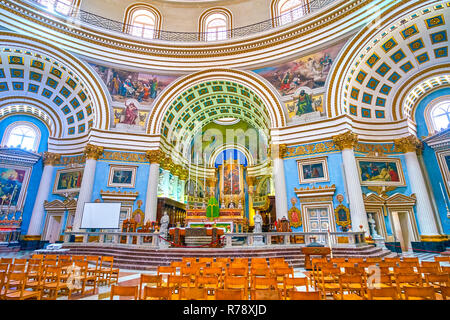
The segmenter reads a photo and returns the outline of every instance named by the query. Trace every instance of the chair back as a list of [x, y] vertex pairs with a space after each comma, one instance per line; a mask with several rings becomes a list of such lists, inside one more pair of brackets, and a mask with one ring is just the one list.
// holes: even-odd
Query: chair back
[[402, 284], [412, 284], [422, 286], [423, 284], [421, 274], [396, 274], [396, 275], [395, 279], [398, 287], [403, 287]]
[[44, 259], [44, 255], [42, 254], [33, 254], [31, 258], [33, 259], [37, 259], [42, 260]]
[[196, 287], [203, 288], [201, 287], [210, 288], [215, 288], [217, 289], [219, 285], [219, 281], [218, 277], [214, 276], [198, 276], [197, 278], [196, 276], [196, 281], [195, 283]]
[[205, 288], [200, 288], [194, 287], [192, 288], [181, 288], [180, 291], [180, 299], [195, 300], [207, 300], [207, 289]]
[[2, 258], [4, 257], [0, 258], [0, 263], [5, 264], [12, 264], [13, 262], [13, 258]]
[[27, 259], [21, 258], [15, 258], [14, 260], [14, 264], [19, 265], [23, 265], [27, 264]]
[[44, 259], [47, 260], [58, 260], [58, 255], [46, 254]]
[[368, 288], [367, 290], [367, 294], [368, 300], [373, 300], [377, 298], [380, 298], [385, 299], [389, 298], [393, 300], [397, 300], [399, 299], [398, 292], [397, 288], [393, 287], [386, 287], [382, 288]]
[[450, 300], [450, 287], [448, 286], [442, 286], [441, 285], [440, 290], [442, 297], [443, 300]]
[[178, 275], [169, 275], [168, 278], [167, 286], [170, 287], [180, 288], [184, 285], [188, 287], [191, 285], [191, 279], [189, 275], [188, 276]]
[[434, 260], [437, 262], [450, 262], [450, 256], [436, 256], [435, 255]]
[[145, 287], [144, 290], [144, 294], [143, 299], [146, 300], [150, 298], [151, 299], [164, 300], [170, 300], [172, 295], [172, 289], [167, 287]]
[[176, 268], [169, 266], [158, 266], [157, 271], [157, 273], [158, 275], [162, 274], [175, 275], [176, 271]]
[[215, 292], [215, 300], [244, 300], [244, 293], [242, 290], [228, 289], [217, 289]]
[[9, 270], [9, 268], [10, 264], [8, 263], [0, 263], [0, 271], [3, 272], [8, 272]]
[[223, 269], [220, 267], [208, 267], [210, 268], [206, 268], [202, 269], [202, 275], [205, 276], [209, 276], [213, 275], [218, 277], [221, 278], [223, 274]]
[[125, 297], [133, 297], [134, 300], [138, 300], [138, 286], [125, 286], [111, 285], [111, 292], [110, 299], [113, 300], [114, 296]]
[[306, 290], [309, 291], [309, 282], [307, 277], [304, 277], [300, 278], [284, 278], [283, 287], [285, 291], [289, 289], [293, 289], [296, 287], [306, 287]]
[[251, 299], [252, 300], [281, 300], [281, 292], [277, 289], [260, 289], [254, 290], [254, 289], [250, 291]]
[[404, 288], [405, 300], [410, 300], [410, 298], [420, 298], [424, 300], [436, 300], [435, 289], [432, 287], [406, 287]]
[[250, 276], [261, 276], [266, 277], [270, 275], [270, 269], [266, 267], [259, 267], [263, 265], [258, 265], [256, 266], [252, 266], [252, 268], [250, 271]]
[[293, 290], [289, 290], [291, 291], [288, 291], [288, 296], [290, 300], [322, 300], [322, 297], [319, 291], [306, 292]]
[[204, 263], [211, 264], [213, 262], [213, 258], [211, 257], [201, 257], [198, 262], [200, 263]]
[[417, 257], [403, 257], [402, 260], [404, 262], [408, 262], [417, 263], [418, 265], [419, 261], [419, 258]]
[[248, 272], [247, 273], [247, 268], [243, 267], [230, 267], [226, 269], [226, 275], [229, 276], [247, 276]]
[[9, 273], [13, 272], [14, 273], [22, 273], [26, 271], [26, 265], [24, 264], [11, 264], [9, 267]]
[[260, 290], [261, 289], [276, 289], [277, 287], [277, 282], [275, 278], [273, 277], [257, 277], [253, 276], [251, 280], [251, 288], [254, 289]]
[[[100, 263], [100, 269], [106, 269], [111, 270], [113, 269], [114, 257], [112, 256], [101, 256]], [[73, 257], [73, 261], [77, 261], [74, 258], [77, 257], [83, 257], [83, 261], [85, 257], [81, 256], [73, 256]]]
[[450, 286], [450, 275], [447, 273], [428, 273], [430, 274], [425, 274], [425, 278], [427, 283], [429, 286], [433, 285], [437, 285], [442, 286], [442, 285], [446, 286]]
[[[5, 294], [11, 291], [20, 291], [20, 295], [19, 299], [22, 298], [25, 286], [26, 280], [26, 273], [24, 272], [12, 272], [7, 275], [7, 279], [5, 289]], [[15, 288], [15, 290], [11, 290], [11, 288]]]

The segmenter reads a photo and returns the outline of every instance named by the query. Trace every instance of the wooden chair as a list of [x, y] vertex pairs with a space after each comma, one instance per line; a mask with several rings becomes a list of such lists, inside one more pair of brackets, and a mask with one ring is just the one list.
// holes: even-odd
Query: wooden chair
[[[426, 261], [422, 261], [420, 267], [419, 266], [419, 271], [422, 273], [436, 273], [441, 272], [441, 267], [439, 262]], [[435, 270], [433, 271], [430, 270]], [[425, 272], [422, 272], [423, 271]]]
[[0, 271], [0, 300], [2, 299], [3, 295], [4, 288], [6, 283], [7, 276], [7, 272], [5, 271]]
[[[191, 281], [195, 281], [195, 278], [199, 275], [201, 270], [198, 266], [194, 265], [195, 266], [186, 267], [182, 267], [180, 271], [180, 275], [190, 277]], [[167, 270], [167, 272], [170, 272], [170, 270]], [[206, 270], [205, 268], [204, 270]], [[173, 274], [175, 274], [174, 272]], [[159, 270], [159, 267], [158, 268]]]
[[402, 262], [410, 262], [419, 264], [419, 258], [417, 257], [403, 257], [402, 260]]
[[217, 278], [219, 285], [221, 284], [223, 279], [224, 273], [223, 269], [220, 267], [210, 267], [208, 268], [202, 269], [202, 276], [204, 277], [208, 277], [212, 276]]
[[19, 258], [15, 258], [13, 264], [20, 265], [18, 264], [22, 265], [27, 264], [27, 259]]
[[248, 272], [247, 268], [243, 267], [230, 267], [226, 269], [226, 276], [245, 276], [245, 278], [248, 274]]
[[238, 263], [243, 264], [247, 266], [249, 265], [249, 258], [244, 258], [236, 257], [233, 259], [233, 263]]
[[[72, 257], [72, 261], [75, 262], [81, 262], [85, 261], [85, 256], [81, 255], [73, 255]], [[104, 261], [108, 261], [110, 260], [106, 260]]]
[[194, 287], [190, 288], [181, 288], [180, 291], [180, 300], [207, 300], [208, 295], [207, 293], [207, 289], [205, 288], [201, 288]]
[[215, 262], [218, 262], [228, 264], [228, 265], [231, 264], [231, 258], [227, 257], [216, 257], [215, 260]]
[[280, 268], [275, 268], [271, 270], [272, 275], [276, 278], [277, 282], [282, 284], [284, 280], [285, 277], [289, 277], [293, 278], [294, 276], [294, 269], [292, 268], [288, 268], [282, 267]]
[[448, 286], [441, 286], [440, 290], [442, 297], [443, 300], [450, 300], [450, 287]]
[[362, 300], [364, 296], [365, 289], [365, 285], [363, 283], [363, 276], [356, 274], [339, 274], [339, 280], [340, 292], [338, 295], [337, 293], [333, 296], [338, 300]]
[[259, 264], [267, 265], [267, 261], [266, 258], [256, 257], [255, 258], [251, 258], [251, 265], [261, 265]]
[[226, 269], [228, 266], [226, 262], [220, 261], [215, 261], [217, 262], [213, 262], [210, 267], [213, 268], [219, 268]]
[[250, 292], [251, 300], [280, 300], [282, 299], [280, 291], [277, 289], [252, 289]]
[[430, 274], [425, 274], [425, 281], [428, 286], [436, 288], [434, 289], [438, 291], [439, 291], [441, 287], [446, 286], [450, 286], [450, 275], [447, 273], [428, 273]]
[[269, 258], [269, 264], [271, 265], [278, 262], [284, 263], [285, 261], [284, 257], [272, 257], [274, 258]]
[[178, 293], [180, 288], [185, 287], [191, 287], [191, 278], [189, 275], [185, 276], [181, 275], [168, 275], [167, 287], [172, 288], [173, 288], [173, 293]]
[[188, 264], [195, 263], [197, 260], [197, 258], [193, 257], [183, 257], [182, 260], [183, 263]]
[[207, 289], [209, 295], [213, 293], [218, 289], [220, 284], [219, 280], [217, 276], [198, 276], [195, 282], [195, 286], [199, 288], [203, 288]]
[[308, 278], [304, 277], [302, 278], [284, 278], [283, 286], [284, 296], [286, 299], [287, 295], [287, 291], [291, 290], [295, 290], [299, 287], [305, 287], [307, 292], [309, 292], [309, 283]]
[[219, 289], [215, 291], [215, 297], [214, 295], [215, 300], [247, 300], [244, 295], [244, 290], [228, 289]]
[[0, 258], [0, 263], [5, 264], [12, 264], [13, 262], [13, 258], [2, 258], [4, 257]]
[[340, 273], [340, 269], [338, 268], [323, 268], [321, 271], [320, 276], [320, 280], [317, 284], [317, 287], [323, 296], [324, 300], [326, 298], [326, 294], [329, 293], [334, 294], [340, 291], [339, 277]]
[[[2, 298], [8, 300], [19, 300], [34, 299], [41, 300], [41, 290], [26, 290], [25, 286], [26, 284], [26, 272], [12, 272], [7, 275], [7, 279], [4, 293]], [[10, 285], [13, 281], [14, 285]], [[15, 287], [14, 291], [11, 287]]]
[[251, 289], [255, 290], [266, 289], [277, 289], [277, 282], [275, 278], [273, 277], [257, 277], [253, 276], [251, 279]]
[[143, 287], [148, 287], [146, 286], [155, 287], [161, 287], [162, 285], [162, 276], [160, 275], [155, 275], [141, 274], [140, 277], [139, 292], [139, 296], [142, 300], [143, 296]]
[[400, 261], [402, 262], [398, 262], [400, 263], [398, 264], [400, 268], [417, 268], [419, 267], [419, 263], [414, 261]]
[[332, 258], [331, 257], [330, 262], [335, 264], [338, 263], [343, 263], [347, 262], [346, 258], [338, 257], [336, 258]]
[[437, 262], [450, 262], [450, 256], [436, 256], [435, 255], [434, 260]]
[[38, 259], [42, 261], [43, 259], [44, 261], [44, 255], [42, 254], [33, 254], [31, 258], [32, 259]]
[[41, 290], [42, 284], [43, 268], [41, 264], [28, 264], [27, 268], [26, 277], [26, 281], [25, 288], [30, 288], [37, 291]]
[[405, 287], [404, 290], [404, 294], [405, 300], [436, 300], [436, 296], [435, 291], [433, 287]]
[[44, 258], [44, 260], [56, 260], [57, 262], [58, 258], [58, 255], [46, 254]]
[[347, 262], [355, 264], [356, 262], [356, 264], [364, 262], [364, 258], [351, 257], [347, 259]]
[[369, 263], [373, 263], [374, 264], [382, 262], [382, 258], [380, 257], [367, 257], [365, 260], [365, 262]]
[[393, 284], [391, 275], [384, 273], [386, 274], [370, 275], [366, 275], [366, 286], [367, 288], [376, 289], [380, 288], [393, 287]]
[[211, 264], [213, 262], [213, 258], [211, 257], [202, 257], [200, 258], [199, 258], [198, 262], [200, 263], [204, 263]]
[[235, 276], [225, 276], [224, 281], [224, 288], [227, 289], [238, 289], [243, 290], [245, 296], [247, 297], [248, 283], [248, 279], [247, 277]]
[[310, 292], [297, 291], [294, 289], [290, 289], [292, 290], [287, 291], [287, 298], [290, 300], [322, 300], [321, 292], [317, 291], [308, 291]]
[[249, 265], [244, 263], [238, 262], [232, 262], [231, 265], [230, 265], [226, 268], [225, 269], [235, 268], [244, 269], [245, 269], [248, 274]]
[[187, 264], [185, 262], [181, 261], [172, 261], [170, 264], [171, 267], [180, 268], [187, 266]]
[[262, 267], [262, 265], [254, 265], [250, 270], [250, 276], [253, 277], [268, 277], [270, 274], [271, 273], [269, 268], [265, 267]]
[[382, 260], [385, 262], [392, 262], [396, 264], [397, 264], [401, 261], [400, 257], [386, 257]]
[[9, 268], [10, 264], [8, 263], [0, 263], [0, 272], [5, 272], [6, 274], [9, 270]]
[[[118, 284], [118, 280], [119, 270], [118, 268], [113, 268], [114, 258], [113, 256], [101, 256], [100, 265], [98, 271], [98, 282], [101, 283], [106, 282], [108, 286], [109, 285], [114, 284], [112, 283]], [[78, 256], [73, 256], [73, 259], [76, 257]], [[74, 261], [78, 261], [79, 260], [72, 260]], [[82, 262], [83, 260], [84, 262], [84, 256], [83, 258]]]
[[382, 288], [368, 288], [367, 290], [367, 294], [366, 296], [368, 300], [389, 300], [387, 299], [394, 300], [399, 300], [398, 290], [394, 287], [386, 287]]
[[[110, 300], [113, 300], [115, 296], [124, 297], [132, 297], [134, 301], [135, 300], [138, 300], [138, 286], [125, 286], [111, 285], [111, 289]], [[132, 299], [128, 299], [126, 300], [130, 300]]]
[[97, 276], [99, 272], [98, 273], [100, 265], [99, 264], [100, 257], [95, 255], [89, 255], [87, 256], [86, 257], [86, 262], [88, 262], [88, 266], [91, 265], [88, 268], [88, 275], [95, 275]]
[[75, 281], [77, 281], [76, 277], [80, 278], [78, 279], [81, 283], [81, 288], [74, 287], [74, 289], [71, 289], [69, 295], [69, 299], [73, 292], [73, 291], [78, 292], [83, 296], [86, 292], [86, 288], [89, 287], [89, 292], [95, 294], [97, 286], [97, 278], [96, 274], [90, 274], [89, 271], [88, 261], [79, 261], [74, 263], [74, 267], [70, 271], [75, 273], [73, 276], [75, 277]]
[[42, 280], [42, 294], [41, 299], [46, 300], [56, 300], [59, 295], [59, 292], [65, 289], [67, 290], [67, 284], [61, 281], [61, 268], [57, 266], [45, 266], [44, 273]]
[[144, 295], [143, 300], [171, 300], [172, 296], [172, 289], [167, 287], [145, 287], [144, 290]]
[[416, 270], [412, 267], [394, 267], [394, 274], [399, 275], [401, 274], [402, 275], [416, 274]]
[[422, 274], [398, 274], [396, 275], [395, 276], [395, 280], [397, 288], [399, 291], [399, 295], [405, 288], [410, 287], [422, 287], [423, 285], [423, 281], [421, 275]]

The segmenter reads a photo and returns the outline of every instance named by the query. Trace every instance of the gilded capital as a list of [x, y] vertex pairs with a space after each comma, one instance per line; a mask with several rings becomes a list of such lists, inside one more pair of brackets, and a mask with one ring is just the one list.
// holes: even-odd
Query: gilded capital
[[53, 166], [60, 161], [61, 157], [61, 155], [59, 154], [47, 152], [44, 152], [43, 157], [43, 159], [44, 165], [48, 165]]
[[333, 141], [336, 146], [341, 150], [348, 149], [353, 149], [353, 147], [357, 144], [358, 140], [358, 138], [357, 134], [356, 134], [349, 130], [349, 131], [346, 132], [335, 136], [333, 136]]
[[161, 150], [157, 149], [159, 150], [150, 150], [146, 152], [146, 156], [150, 163], [160, 163], [163, 158], [163, 154], [162, 154]]
[[406, 153], [409, 152], [419, 152], [422, 148], [422, 142], [416, 137], [412, 135], [410, 135], [410, 136], [394, 140], [395, 150], [395, 151], [400, 152]]
[[183, 168], [182, 170], [181, 168], [180, 174], [179, 176], [180, 180], [186, 180], [188, 177], [188, 170]]
[[103, 153], [103, 147], [90, 144], [87, 144], [84, 150], [84, 154], [85, 154], [87, 159], [91, 159], [98, 160], [99, 158]]
[[163, 169], [169, 171], [173, 174], [174, 163], [170, 157], [165, 158], [161, 157], [161, 159], [160, 164]]
[[272, 144], [269, 148], [268, 153], [274, 158], [283, 158], [286, 154], [287, 148], [286, 144]]

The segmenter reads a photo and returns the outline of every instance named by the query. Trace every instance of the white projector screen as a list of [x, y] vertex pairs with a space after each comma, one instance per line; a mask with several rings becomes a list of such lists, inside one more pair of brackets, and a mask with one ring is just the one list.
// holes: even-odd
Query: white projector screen
[[85, 203], [84, 208], [81, 225], [80, 229], [119, 229], [119, 222], [121, 206], [121, 203]]

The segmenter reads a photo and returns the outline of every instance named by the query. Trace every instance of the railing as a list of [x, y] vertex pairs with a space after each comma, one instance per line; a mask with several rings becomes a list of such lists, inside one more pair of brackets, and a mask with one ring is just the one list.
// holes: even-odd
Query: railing
[[[331, 246], [347, 246], [354, 247], [365, 243], [365, 237], [364, 232], [332, 232], [329, 234], [325, 232], [263, 232], [261, 233], [226, 233], [223, 235], [224, 239], [223, 243], [226, 248], [241, 246], [240, 247], [266, 246], [275, 244], [274, 238], [277, 239], [276, 243], [280, 245], [292, 245], [291, 241], [291, 237], [302, 237], [303, 241], [300, 245], [308, 245], [315, 241], [325, 246], [329, 246], [331, 241]], [[96, 243], [101, 243], [120, 244], [121, 240], [125, 239], [124, 244], [131, 245], [136, 245], [159, 248], [161, 243], [166, 240], [160, 239], [159, 233], [140, 233], [118, 232], [65, 232], [64, 237], [64, 242], [69, 243], [72, 236], [82, 236], [82, 241], [76, 243], [93, 243], [89, 241], [92, 237], [96, 237]], [[279, 241], [280, 237], [283, 240]]]
[[0, 244], [5, 244], [18, 243], [20, 234], [20, 230], [16, 230], [14, 231], [0, 231]]
[[[337, 0], [305, 0], [305, 4], [272, 19], [268, 19], [257, 23], [220, 32], [178, 32], [145, 28], [145, 31], [139, 27], [134, 26], [79, 9], [78, 7], [69, 6], [63, 3], [47, 0], [48, 6], [43, 5], [37, 0], [25, 0], [35, 4], [51, 14], [67, 20], [68, 23], [77, 24], [84, 23], [112, 31], [130, 34], [132, 30], [134, 34], [153, 34], [155, 39], [167, 41], [185, 42], [212, 41], [241, 37], [269, 30], [292, 22], [321, 9]], [[147, 38], [141, 35], [140, 38]]]

